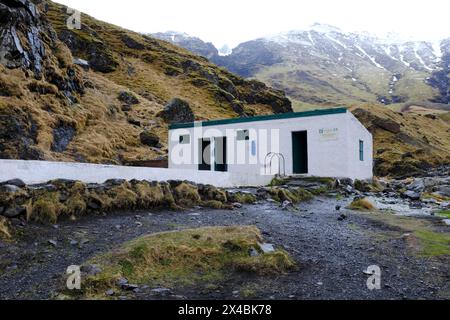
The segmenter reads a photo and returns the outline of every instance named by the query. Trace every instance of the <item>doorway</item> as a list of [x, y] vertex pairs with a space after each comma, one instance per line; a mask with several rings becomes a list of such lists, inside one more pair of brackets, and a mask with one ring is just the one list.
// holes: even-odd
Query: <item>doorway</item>
[[199, 150], [199, 170], [204, 171], [210, 171], [211, 169], [211, 140], [209, 139], [200, 139], [199, 142], [200, 147]]
[[307, 131], [302, 131], [300, 132], [292, 132], [293, 152], [293, 174], [308, 174], [308, 150], [307, 135]]
[[223, 172], [227, 172], [228, 170], [227, 157], [227, 138], [225, 137], [219, 137], [215, 138], [215, 147], [214, 151], [215, 161], [215, 171]]

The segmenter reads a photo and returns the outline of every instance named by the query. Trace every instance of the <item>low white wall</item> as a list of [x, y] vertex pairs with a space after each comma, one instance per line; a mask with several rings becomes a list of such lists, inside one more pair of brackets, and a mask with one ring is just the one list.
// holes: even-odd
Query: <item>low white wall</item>
[[187, 180], [203, 184], [209, 184], [220, 187], [255, 186], [267, 184], [271, 180], [270, 176], [259, 177], [247, 175], [238, 175], [220, 172], [202, 172], [191, 170], [118, 166], [108, 165], [77, 163], [38, 161], [10, 160], [0, 160], [0, 182], [17, 178], [22, 180], [28, 184], [44, 183], [50, 180], [57, 179], [64, 179], [79, 180], [88, 183], [102, 183], [109, 179], [143, 180], [156, 181], [179, 180]]

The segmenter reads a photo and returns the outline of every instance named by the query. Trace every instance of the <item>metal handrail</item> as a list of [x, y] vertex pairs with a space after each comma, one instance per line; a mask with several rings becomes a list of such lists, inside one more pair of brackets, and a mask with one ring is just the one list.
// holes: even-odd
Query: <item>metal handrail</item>
[[[265, 160], [264, 166], [265, 168], [265, 174], [267, 174], [268, 163], [269, 165], [270, 163], [270, 168], [272, 168], [273, 159], [276, 157], [277, 157], [279, 166], [278, 165], [279, 175], [282, 176], [286, 176], [285, 157], [282, 153], [279, 153], [271, 152], [266, 155]], [[281, 167], [281, 163], [282, 165], [283, 172], [282, 174]], [[269, 164], [268, 161], [268, 160], [270, 160]]]

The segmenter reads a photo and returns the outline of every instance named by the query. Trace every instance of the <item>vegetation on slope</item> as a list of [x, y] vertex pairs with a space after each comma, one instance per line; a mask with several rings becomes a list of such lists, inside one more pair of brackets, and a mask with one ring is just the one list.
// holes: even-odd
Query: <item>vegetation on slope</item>
[[[65, 7], [48, 1], [41, 1], [37, 7], [41, 15], [33, 16], [30, 9], [33, 5], [30, 1], [20, 2], [15, 0], [13, 5], [7, 8], [9, 14], [18, 16], [6, 26], [1, 26], [6, 30], [16, 28], [21, 46], [29, 53], [40, 52], [27, 40], [32, 28], [36, 27], [38, 40], [42, 43], [44, 53], [34, 55], [42, 61], [40, 73], [24, 62], [12, 65], [9, 61], [0, 66], [0, 158], [40, 159], [120, 164], [138, 160], [147, 160], [166, 156], [167, 123], [158, 115], [172, 98], [180, 98], [187, 102], [197, 120], [244, 116], [291, 111], [290, 101], [279, 91], [271, 89], [258, 81], [247, 81], [213, 65], [204, 59], [163, 41], [142, 35], [102, 22], [83, 14], [81, 30], [69, 30], [66, 25], [68, 15]], [[159, 142], [152, 146], [145, 145], [140, 137], [143, 131], [159, 136]], [[18, 48], [0, 48], [8, 53]]]
[[401, 177], [424, 173], [428, 169], [432, 166], [450, 163], [450, 121], [447, 113], [439, 114], [420, 114], [395, 112], [384, 107], [369, 105], [350, 108], [353, 113], [366, 127], [373, 134], [375, 147], [374, 153], [375, 165], [375, 174], [381, 176], [390, 175]]

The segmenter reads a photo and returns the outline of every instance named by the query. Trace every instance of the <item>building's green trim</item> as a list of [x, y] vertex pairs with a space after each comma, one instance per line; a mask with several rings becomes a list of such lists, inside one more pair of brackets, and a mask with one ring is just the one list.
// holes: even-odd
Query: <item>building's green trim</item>
[[347, 112], [347, 108], [335, 108], [331, 109], [327, 109], [308, 111], [304, 112], [290, 113], [277, 114], [261, 116], [242, 118], [236, 118], [219, 120], [215, 120], [189, 123], [175, 124], [169, 126], [169, 130], [177, 129], [190, 128], [198, 126], [214, 126], [230, 124], [243, 123], [265, 121], [286, 119], [319, 116], [338, 114], [342, 114]]

